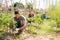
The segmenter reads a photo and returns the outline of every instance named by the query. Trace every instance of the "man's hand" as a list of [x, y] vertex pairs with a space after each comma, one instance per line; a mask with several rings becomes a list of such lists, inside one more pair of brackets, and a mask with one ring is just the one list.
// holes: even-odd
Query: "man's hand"
[[20, 30], [18, 29], [20, 28], [16, 28], [16, 31]]

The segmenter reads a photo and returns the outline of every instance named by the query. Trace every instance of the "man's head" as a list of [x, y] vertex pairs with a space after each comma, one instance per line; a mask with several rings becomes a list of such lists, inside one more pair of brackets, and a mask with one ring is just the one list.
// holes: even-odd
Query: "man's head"
[[20, 16], [19, 11], [15, 11], [15, 13], [14, 13], [16, 18], [19, 18]]
[[35, 13], [31, 10], [28, 12], [31, 14]]

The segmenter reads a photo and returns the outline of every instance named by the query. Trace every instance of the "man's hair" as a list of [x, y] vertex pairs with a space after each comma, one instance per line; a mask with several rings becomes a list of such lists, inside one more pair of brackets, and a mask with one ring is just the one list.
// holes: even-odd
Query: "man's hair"
[[19, 11], [15, 11], [14, 14], [19, 14]]

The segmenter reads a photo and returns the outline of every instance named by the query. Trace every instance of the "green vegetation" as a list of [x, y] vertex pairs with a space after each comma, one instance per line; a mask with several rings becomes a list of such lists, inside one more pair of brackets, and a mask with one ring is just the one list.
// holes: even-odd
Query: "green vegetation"
[[28, 3], [27, 6], [28, 9], [33, 9], [33, 5], [30, 3]]
[[24, 8], [24, 5], [21, 3], [16, 2], [15, 4], [14, 2], [14, 7], [17, 8]]
[[0, 15], [0, 29], [3, 28], [8, 27], [9, 24], [12, 20], [12, 14], [9, 14], [9, 17], [7, 14], [3, 13], [1, 14]]
[[[37, 11], [36, 13], [34, 12], [35, 13], [34, 16], [35, 14], [34, 18], [28, 18], [28, 14], [27, 16], [28, 12], [24, 13], [26, 12], [21, 12], [21, 14], [25, 16], [27, 21], [28, 22], [28, 20], [33, 21], [30, 23], [27, 23], [27, 29], [28, 27], [27, 33], [32, 34], [36, 34], [34, 35], [41, 34], [48, 34], [55, 33], [57, 31], [56, 28], [58, 24], [60, 28], [60, 7], [59, 9], [60, 6], [57, 7], [57, 8], [54, 6], [53, 5], [51, 9], [50, 7], [47, 11], [47, 16], [51, 19], [46, 19], [42, 20], [41, 17], [41, 15], [43, 12], [37, 14]], [[0, 32], [3, 33], [1, 31], [3, 31], [7, 29], [9, 27], [10, 29], [10, 27], [15, 30], [17, 25], [14, 25], [13, 15], [14, 16], [12, 13], [5, 14], [7, 13], [2, 13], [1, 15], [0, 13]], [[14, 6], [15, 7], [20, 8], [24, 8], [24, 5], [19, 3], [15, 3]], [[27, 3], [27, 8], [29, 9], [33, 9], [33, 5], [29, 3], [28, 5]], [[53, 38], [50, 39], [53, 40]], [[34, 11], [36, 11], [35, 9]], [[5, 32], [7, 32], [6, 30]], [[19, 5], [19, 6], [18, 7], [18, 5]], [[29, 25], [28, 26], [28, 24], [29, 24]]]

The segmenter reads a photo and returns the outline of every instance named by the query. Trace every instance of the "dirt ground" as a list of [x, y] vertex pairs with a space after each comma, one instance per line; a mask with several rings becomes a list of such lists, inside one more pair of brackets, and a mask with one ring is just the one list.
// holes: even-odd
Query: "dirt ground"
[[[24, 32], [20, 37], [15, 36], [12, 34], [6, 34], [8, 33], [0, 35], [0, 40], [56, 40], [60, 40], [60, 32], [57, 32], [53, 34], [47, 34], [39, 35], [35, 35]], [[19, 38], [20, 38], [21, 39], [19, 39]]]

